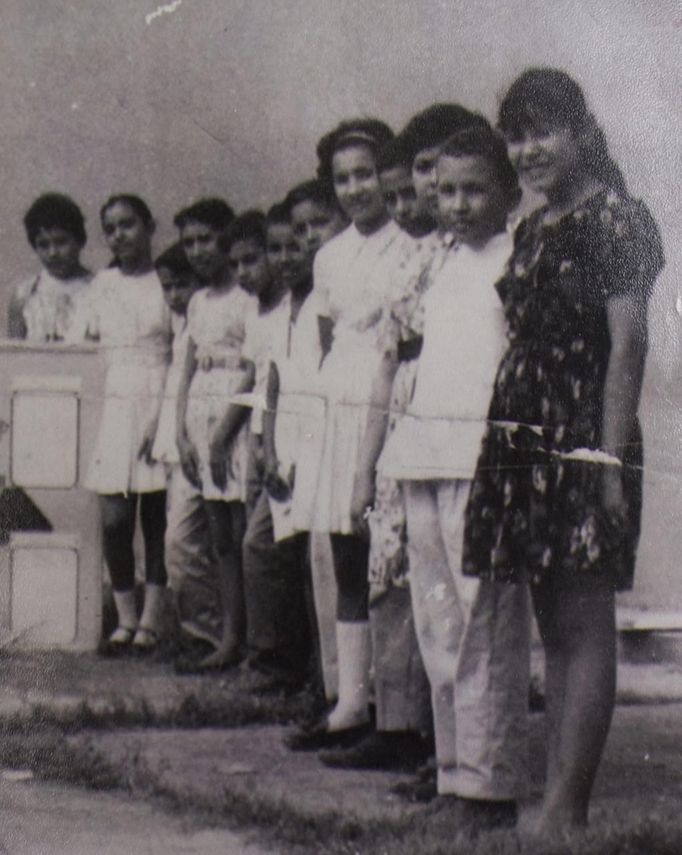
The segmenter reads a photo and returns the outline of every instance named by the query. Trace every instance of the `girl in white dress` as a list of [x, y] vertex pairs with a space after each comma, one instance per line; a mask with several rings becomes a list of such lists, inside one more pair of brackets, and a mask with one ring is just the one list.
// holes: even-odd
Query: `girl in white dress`
[[39, 342], [71, 340], [71, 325], [79, 304], [87, 292], [92, 275], [80, 262], [80, 255], [87, 239], [82, 211], [69, 197], [56, 193], [47, 193], [35, 200], [24, 217], [26, 235], [42, 266], [41, 271], [18, 285], [13, 291], [8, 314], [8, 333], [10, 337]]
[[331, 181], [341, 207], [351, 220], [351, 225], [319, 250], [314, 261], [314, 295], [322, 326], [328, 329], [332, 344], [319, 372], [317, 393], [326, 398], [326, 414], [319, 428], [319, 449], [312, 441], [297, 470], [292, 513], [297, 529], [330, 533], [338, 588], [336, 625], [339, 671], [338, 703], [324, 723], [292, 747], [314, 749], [364, 736], [369, 719], [368, 704], [370, 649], [368, 618], [368, 533], [365, 519], [351, 519], [351, 506], [371, 397], [373, 376], [382, 358], [377, 342], [383, 307], [390, 295], [392, 276], [404, 243], [400, 228], [388, 218], [376, 168], [376, 150], [393, 136], [388, 126], [374, 119], [362, 119], [343, 123], [319, 143], [320, 177]]
[[211, 224], [200, 203], [194, 207], [180, 213], [175, 221], [180, 229], [180, 238], [190, 261], [199, 273], [199, 267], [188, 248], [196, 242], [202, 243], [205, 261], [202, 269], [208, 285], [193, 296], [188, 307], [186, 360], [178, 392], [177, 443], [184, 475], [202, 493], [209, 526], [212, 561], [219, 587], [222, 613], [222, 638], [217, 649], [198, 663], [196, 671], [226, 668], [239, 662], [244, 635], [245, 613], [241, 560], [241, 545], [245, 529], [244, 503], [246, 488], [248, 409], [230, 402], [232, 397], [252, 389], [255, 373], [253, 364], [242, 358], [246, 316], [257, 309], [257, 299], [241, 288], [231, 275], [229, 260], [218, 231]]
[[[84, 485], [99, 494], [102, 519], [104, 556], [110, 573], [119, 625], [110, 637], [108, 651], [119, 652], [131, 645], [139, 651], [152, 649], [156, 645], [166, 582], [164, 551], [166, 473], [163, 464], [154, 462], [151, 455], [161, 406], [171, 338], [171, 319], [157, 275], [152, 265], [151, 240], [156, 225], [146, 204], [136, 196], [122, 195], [111, 197], [100, 210], [105, 238], [114, 255], [114, 264], [96, 275], [88, 300], [84, 321], [87, 336], [99, 340], [108, 364], [99, 432]], [[135, 573], [133, 543], [138, 502], [145, 549], [145, 604], [138, 623], [134, 594]]]

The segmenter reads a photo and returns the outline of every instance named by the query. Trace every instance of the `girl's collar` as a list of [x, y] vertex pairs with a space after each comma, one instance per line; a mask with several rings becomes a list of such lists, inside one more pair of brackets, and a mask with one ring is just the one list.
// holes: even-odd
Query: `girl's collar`
[[570, 209], [555, 216], [549, 216], [550, 210], [548, 203], [537, 209], [537, 216], [539, 224], [542, 228], [551, 229], [562, 223], [568, 218], [574, 217], [578, 213], [586, 210], [593, 206], [595, 202], [609, 192], [609, 189], [601, 183], [597, 185], [592, 185], [575, 203]]

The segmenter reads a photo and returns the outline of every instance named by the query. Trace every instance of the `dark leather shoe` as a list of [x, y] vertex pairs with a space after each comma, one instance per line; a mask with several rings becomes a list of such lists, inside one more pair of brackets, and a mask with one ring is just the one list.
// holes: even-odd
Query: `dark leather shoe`
[[498, 829], [512, 828], [517, 824], [518, 812], [516, 802], [509, 800], [499, 801], [463, 798], [452, 794], [443, 794], [434, 799], [425, 812], [429, 827], [435, 834], [447, 837], [453, 834], [475, 837], [479, 834]]
[[333, 748], [348, 748], [372, 733], [372, 726], [369, 722], [342, 730], [328, 731], [327, 722], [323, 721], [310, 729], [300, 729], [284, 738], [284, 743], [289, 749], [295, 751], [318, 751]]
[[410, 732], [392, 732], [376, 731], [350, 748], [324, 751], [320, 752], [320, 759], [324, 765], [336, 768], [413, 772], [425, 761], [428, 755], [428, 750], [418, 734]]

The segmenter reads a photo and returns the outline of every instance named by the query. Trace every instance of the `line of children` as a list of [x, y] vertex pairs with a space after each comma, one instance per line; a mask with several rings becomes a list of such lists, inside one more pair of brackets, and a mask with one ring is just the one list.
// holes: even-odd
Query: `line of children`
[[[550, 745], [547, 788], [539, 829], [583, 824], [613, 705], [614, 589], [630, 586], [641, 502], [640, 441], [636, 412], [646, 341], [646, 301], [663, 261], [656, 228], [644, 206], [631, 200], [578, 87], [563, 72], [536, 68], [515, 81], [499, 112], [506, 143], [483, 117], [455, 104], [436, 104], [414, 117], [397, 137], [379, 119], [353, 119], [340, 123], [318, 144], [318, 179], [299, 185], [266, 214], [251, 210], [235, 218], [222, 200], [204, 199], [176, 215], [180, 242], [151, 263], [152, 214], [138, 197], [114, 196], [102, 208], [102, 225], [116, 262], [87, 287], [78, 254], [86, 239], [81, 215], [69, 199], [43, 197], [26, 216], [27, 236], [56, 285], [39, 280], [17, 292], [11, 308], [11, 330], [43, 340], [94, 337], [105, 347], [109, 367], [100, 432], [87, 482], [101, 497], [105, 552], [119, 618], [109, 646], [145, 650], [156, 645], [165, 575], [163, 544], [167, 476], [169, 499], [166, 557], [182, 630], [199, 644], [185, 668], [200, 671], [232, 667], [247, 653], [251, 669], [269, 680], [244, 684], [247, 690], [299, 687], [312, 672], [318, 682], [331, 637], [321, 590], [328, 586], [310, 559], [309, 533], [329, 535], [335, 575], [336, 705], [286, 739], [295, 750], [319, 750], [322, 763], [345, 768], [414, 768], [426, 758], [433, 733], [439, 811], [460, 831], [512, 826], [527, 785], [526, 737], [529, 663], [529, 579], [547, 660]], [[146, 549], [145, 606], [137, 620], [132, 542], [138, 500]], [[509, 223], [521, 197], [518, 175], [548, 202], [512, 235]], [[53, 295], [82, 286], [87, 298], [72, 316]], [[402, 789], [412, 799], [429, 790], [429, 781]], [[373, 669], [376, 730], [369, 713]], [[581, 704], [584, 675], [596, 683]], [[597, 462], [583, 460], [585, 449], [599, 452]]]

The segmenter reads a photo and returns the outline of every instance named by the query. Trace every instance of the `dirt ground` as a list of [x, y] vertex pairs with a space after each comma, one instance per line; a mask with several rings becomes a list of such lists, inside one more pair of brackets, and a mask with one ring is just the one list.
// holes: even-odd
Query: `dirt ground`
[[[542, 714], [533, 714], [530, 760], [533, 794], [521, 814], [520, 833], [482, 836], [476, 844], [456, 841], [457, 830], [434, 821], [428, 808], [405, 805], [388, 792], [400, 775], [326, 769], [313, 754], [291, 754], [281, 740], [304, 704], [299, 697], [252, 696], [238, 671], [214, 677], [177, 677], [168, 661], [110, 660], [54, 653], [0, 655], [0, 845], [0, 851], [18, 855], [116, 853], [172, 855], [176, 852], [304, 855], [415, 855], [531, 855], [649, 855], [682, 851], [682, 666], [645, 655], [620, 665], [619, 704], [596, 787], [589, 834], [582, 840], [561, 841], [552, 849], [525, 845], [523, 835], [541, 794], [543, 761]], [[14, 780], [14, 770], [32, 770], [34, 781]]]
[[98, 793], [34, 781], [3, 781], [0, 785], [0, 852], [4, 855], [125, 855], [267, 855], [268, 851], [251, 842], [247, 833], [238, 834], [227, 829], [203, 828], [185, 819], [173, 819], [141, 801], [123, 795]]
[[[409, 826], [419, 827], [424, 820], [425, 808], [407, 806], [389, 793], [389, 786], [402, 777], [395, 774], [340, 771], [324, 768], [312, 754], [290, 754], [281, 742], [286, 729], [279, 726], [255, 726], [231, 729], [167, 730], [132, 730], [74, 735], [73, 740], [88, 745], [125, 773], [135, 787], [173, 796], [177, 805], [186, 807], [230, 805], [236, 818], [250, 807], [252, 819], [272, 817], [281, 812], [304, 827], [327, 828], [329, 848], [304, 847], [306, 851], [336, 851], [342, 842], [344, 822], [352, 821], [367, 828], [405, 829], [405, 846], [410, 835]], [[674, 822], [682, 800], [682, 703], [671, 704], [619, 706], [594, 794], [591, 826], [594, 834], [612, 835], [614, 828], [639, 834], [640, 824], [660, 816], [662, 824]], [[541, 715], [533, 716], [531, 763], [534, 796], [522, 812], [520, 828], [527, 826], [540, 793], [543, 761]], [[361, 834], [354, 852], [380, 851], [381, 835], [363, 843]], [[282, 846], [275, 851], [287, 852], [296, 835], [277, 842], [276, 833], [269, 845]]]

